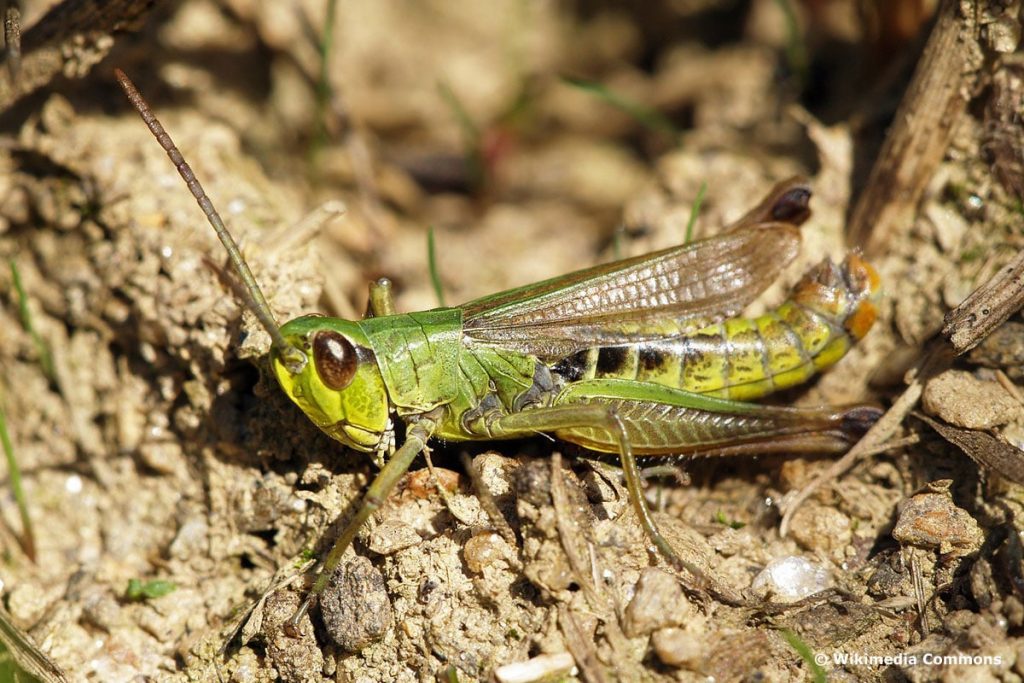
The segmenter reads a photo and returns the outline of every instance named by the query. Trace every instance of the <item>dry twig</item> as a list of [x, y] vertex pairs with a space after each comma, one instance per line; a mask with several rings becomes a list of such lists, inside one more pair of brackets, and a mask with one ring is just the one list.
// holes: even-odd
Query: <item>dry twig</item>
[[976, 346], [1024, 305], [1024, 250], [993, 277], [973, 292], [956, 308], [945, 316], [942, 334], [947, 337], [958, 355], [965, 353]]
[[964, 113], [981, 63], [980, 49], [977, 45], [972, 1], [943, 0], [934, 27], [865, 187], [852, 212], [848, 227], [849, 243], [862, 246], [868, 256], [878, 255], [891, 238], [894, 231], [908, 228], [919, 201], [947, 149], [957, 124]]

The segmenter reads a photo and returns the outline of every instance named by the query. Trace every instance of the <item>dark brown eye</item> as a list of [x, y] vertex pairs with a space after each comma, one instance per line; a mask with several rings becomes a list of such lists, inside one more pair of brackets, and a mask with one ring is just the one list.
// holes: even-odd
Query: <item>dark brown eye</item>
[[313, 342], [313, 356], [316, 369], [325, 386], [331, 389], [340, 390], [346, 387], [353, 379], [357, 366], [357, 359], [355, 350], [350, 342], [339, 333], [331, 331], [316, 332]]

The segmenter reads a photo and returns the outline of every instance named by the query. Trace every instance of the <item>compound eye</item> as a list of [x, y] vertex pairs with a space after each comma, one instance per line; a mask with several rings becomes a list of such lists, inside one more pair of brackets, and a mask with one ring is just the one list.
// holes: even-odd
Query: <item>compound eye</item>
[[343, 389], [351, 383], [357, 368], [357, 358], [355, 350], [350, 342], [339, 333], [331, 331], [316, 332], [313, 342], [313, 356], [316, 369], [325, 386], [331, 389], [338, 390]]

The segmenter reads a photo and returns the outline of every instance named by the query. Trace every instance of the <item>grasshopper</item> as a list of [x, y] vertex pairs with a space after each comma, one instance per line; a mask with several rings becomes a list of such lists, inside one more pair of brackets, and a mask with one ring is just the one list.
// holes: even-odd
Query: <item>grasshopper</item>
[[761, 203], [717, 237], [595, 267], [471, 301], [461, 306], [397, 314], [387, 279], [370, 284], [369, 316], [359, 322], [308, 314], [279, 326], [236, 244], [188, 164], [129, 79], [117, 69], [118, 81], [189, 187], [224, 246], [243, 285], [242, 298], [271, 337], [270, 366], [283, 391], [323, 431], [349, 448], [369, 454], [381, 469], [325, 559], [309, 593], [290, 623], [294, 627], [326, 586], [347, 547], [432, 438], [447, 441], [512, 439], [547, 433], [597, 452], [619, 455], [630, 501], [648, 537], [665, 557], [702, 580], [698, 569], [681, 560], [656, 528], [643, 496], [636, 456], [786, 452], [836, 452], [844, 450], [878, 415], [868, 406], [801, 408], [760, 405], [751, 401], [798, 384], [838, 361], [874, 324], [881, 281], [873, 268], [853, 252], [839, 266], [827, 259], [806, 273], [783, 304], [757, 318], [735, 317], [773, 281], [798, 252], [801, 225], [809, 216], [810, 189], [799, 178], [778, 184]]

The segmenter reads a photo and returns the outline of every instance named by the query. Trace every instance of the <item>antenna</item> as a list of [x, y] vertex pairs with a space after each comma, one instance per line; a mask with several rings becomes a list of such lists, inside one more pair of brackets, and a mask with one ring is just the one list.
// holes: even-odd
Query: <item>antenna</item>
[[196, 176], [168, 134], [132, 82], [122, 70], [114, 68], [115, 76], [130, 101], [177, 169], [228, 253], [229, 259], [245, 289], [237, 292], [271, 337], [273, 347], [281, 356], [287, 368], [294, 374], [300, 372], [307, 361], [304, 353], [286, 341], [261, 290], [243, 257], [237, 244], [229, 232]]

